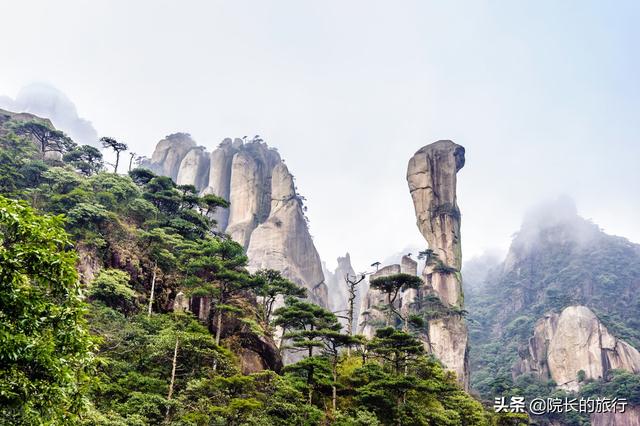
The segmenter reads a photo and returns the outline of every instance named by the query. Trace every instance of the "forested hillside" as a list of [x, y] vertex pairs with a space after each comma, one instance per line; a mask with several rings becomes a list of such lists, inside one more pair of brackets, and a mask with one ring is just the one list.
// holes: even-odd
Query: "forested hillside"
[[[567, 392], [557, 389], [558, 383], [519, 370], [517, 366], [521, 358], [525, 358], [538, 341], [530, 341], [534, 336], [534, 326], [549, 312], [559, 313], [568, 306], [585, 306], [594, 312], [602, 323], [617, 338], [622, 339], [636, 348], [640, 348], [640, 247], [623, 238], [604, 234], [598, 226], [578, 216], [575, 206], [570, 199], [563, 198], [539, 207], [528, 214], [519, 232], [515, 235], [505, 262], [489, 271], [485, 283], [474, 285], [466, 294], [470, 323], [472, 387], [487, 399], [506, 394], [526, 396], [528, 400], [535, 397], [556, 396], [568, 396]], [[628, 399], [634, 405], [640, 404], [640, 377], [629, 372], [613, 370], [600, 380], [582, 380], [579, 394], [583, 396], [615, 396]], [[550, 415], [538, 420], [542, 425], [554, 420], [569, 425], [589, 424], [589, 417]]]
[[[305, 291], [283, 277], [278, 271], [262, 270], [252, 274], [245, 269], [248, 260], [242, 247], [216, 229], [213, 212], [228, 202], [213, 195], [199, 196], [194, 186], [181, 185], [124, 161], [127, 146], [111, 138], [102, 138], [102, 145], [117, 152], [120, 164], [106, 165], [98, 148], [77, 145], [45, 121], [0, 111], [0, 363], [0, 424], [99, 425], [466, 425], [519, 424], [522, 417], [496, 416], [459, 388], [454, 377], [434, 358], [425, 354], [422, 345], [414, 336], [393, 328], [381, 328], [370, 341], [345, 331], [334, 314], [305, 300]], [[281, 355], [284, 350], [305, 354], [301, 361], [283, 367]], [[191, 311], [206, 305], [209, 315], [201, 322]], [[275, 299], [284, 298], [284, 305], [275, 309]], [[120, 173], [129, 164], [128, 174]]]

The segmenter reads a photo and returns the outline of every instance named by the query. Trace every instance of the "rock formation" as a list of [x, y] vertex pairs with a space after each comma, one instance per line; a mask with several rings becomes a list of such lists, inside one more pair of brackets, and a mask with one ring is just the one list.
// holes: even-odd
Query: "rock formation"
[[[360, 311], [359, 333], [371, 338], [375, 335], [375, 330], [380, 327], [385, 325], [386, 319], [385, 315], [379, 308], [383, 307], [388, 303], [385, 295], [378, 290], [370, 288], [366, 292], [365, 296], [362, 300]], [[401, 258], [401, 263], [384, 266], [369, 276], [369, 281], [377, 278], [396, 274], [400, 273], [413, 275], [417, 275], [417, 262], [406, 255]], [[417, 299], [419, 292], [413, 288], [402, 292], [394, 305], [402, 314], [406, 318], [415, 300]]]
[[458, 314], [463, 307], [462, 281], [460, 272], [461, 266], [460, 216], [456, 200], [456, 174], [464, 165], [465, 160], [463, 147], [447, 140], [442, 140], [419, 149], [409, 161], [407, 173], [407, 179], [415, 210], [418, 228], [427, 241], [429, 249], [433, 251], [432, 259], [428, 262], [423, 272], [424, 286], [418, 293], [422, 295], [435, 294], [450, 313], [429, 321], [428, 330], [424, 338], [426, 347], [436, 355], [447, 367], [455, 372], [460, 383], [467, 389], [469, 380], [468, 363], [468, 334], [464, 318]]
[[[380, 309], [386, 304], [386, 296], [380, 290], [369, 288], [361, 303], [358, 332], [370, 339], [375, 336], [375, 331], [377, 328], [384, 327], [386, 320], [384, 312]], [[377, 278], [401, 273], [401, 265], [397, 264], [393, 264], [381, 268], [369, 276], [369, 281], [373, 280]]]
[[585, 306], [578, 305], [566, 307], [560, 314], [554, 313], [547, 314], [536, 323], [533, 336], [529, 340], [528, 347], [520, 351], [521, 360], [514, 366], [513, 374], [532, 373], [544, 380], [553, 379], [560, 388], [576, 391], [580, 385], [577, 378], [579, 371], [584, 371], [586, 380], [604, 378], [609, 370], [621, 369], [640, 374], [640, 353], [629, 344], [613, 336], [590, 309]]
[[[284, 275], [288, 277], [301, 286], [307, 288], [310, 298], [323, 306], [328, 307], [328, 294], [322, 270], [320, 258], [310, 237], [301, 204], [296, 194], [292, 176], [285, 165], [280, 162], [272, 169], [271, 190], [271, 209], [268, 218], [257, 226], [250, 235], [250, 239], [247, 251], [249, 259], [249, 266], [250, 270], [267, 269], [274, 269], [282, 271]], [[233, 211], [230, 222], [233, 218]]]
[[[359, 279], [356, 274], [352, 266], [349, 253], [344, 254], [346, 255], [337, 258], [337, 268], [332, 272], [326, 269], [326, 267], [323, 263], [323, 270], [328, 291], [328, 299], [329, 307], [332, 312], [336, 312], [340, 315], [347, 315], [349, 308], [349, 293], [347, 284], [345, 279], [347, 275], [352, 279]], [[354, 302], [353, 333], [357, 333], [357, 327], [363, 291], [366, 285], [365, 281], [361, 281], [357, 287]], [[347, 318], [339, 318], [344, 327], [347, 323]]]
[[218, 231], [227, 233], [247, 250], [250, 270], [268, 268], [280, 270], [288, 278], [307, 289], [311, 300], [323, 306], [328, 306], [328, 296], [319, 256], [309, 232], [303, 209], [302, 198], [296, 193], [293, 177], [281, 159], [277, 151], [259, 140], [244, 143], [241, 139], [226, 139], [210, 154], [202, 147], [198, 147], [188, 134], [179, 133], [168, 136], [158, 143], [150, 161], [146, 166], [158, 173], [171, 177], [179, 184], [194, 185], [201, 194], [215, 194], [230, 201], [230, 208], [217, 211], [214, 218], [218, 221]]
[[191, 138], [189, 134], [183, 133], [175, 133], [168, 136], [157, 144], [151, 158], [150, 167], [152, 170], [159, 174], [170, 177], [176, 182], [178, 175], [182, 160], [190, 150], [196, 147], [196, 143]]
[[189, 150], [180, 163], [176, 179], [176, 183], [179, 185], [192, 185], [198, 188], [204, 187], [208, 182], [209, 156], [202, 147], [197, 147]]

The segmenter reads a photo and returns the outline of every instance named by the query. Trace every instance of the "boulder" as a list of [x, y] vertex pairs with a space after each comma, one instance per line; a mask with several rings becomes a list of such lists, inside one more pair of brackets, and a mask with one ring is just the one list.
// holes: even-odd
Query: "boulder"
[[516, 363], [513, 370], [515, 375], [531, 373], [544, 380], [553, 379], [559, 388], [577, 392], [581, 384], [577, 377], [579, 371], [584, 371], [586, 379], [603, 379], [609, 370], [620, 369], [635, 373], [640, 373], [640, 353], [626, 342], [613, 336], [588, 307], [577, 305], [567, 307], [560, 313], [548, 313], [535, 324], [533, 336], [529, 340], [528, 348], [520, 351], [521, 360]]

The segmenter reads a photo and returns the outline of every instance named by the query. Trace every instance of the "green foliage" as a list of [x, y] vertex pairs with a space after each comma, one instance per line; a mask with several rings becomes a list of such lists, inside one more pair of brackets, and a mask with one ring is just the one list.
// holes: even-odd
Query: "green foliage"
[[635, 374], [622, 370], [611, 370], [610, 375], [606, 380], [600, 379], [596, 381], [591, 381], [583, 386], [580, 393], [585, 397], [594, 397], [625, 398], [632, 405], [640, 405], [640, 375]]
[[76, 145], [72, 140], [61, 131], [52, 128], [47, 123], [34, 120], [15, 123], [12, 129], [17, 135], [26, 136], [30, 137], [38, 143], [43, 160], [48, 152], [57, 152], [62, 154], [74, 149]]
[[152, 179], [156, 177], [155, 173], [148, 169], [142, 168], [135, 168], [128, 173], [133, 182], [140, 186], [143, 186], [149, 183]]
[[100, 151], [96, 147], [86, 145], [76, 147], [63, 155], [63, 160], [73, 166], [76, 170], [84, 175], [89, 176], [99, 172], [103, 167], [103, 157]]
[[[518, 350], [527, 347], [536, 321], [549, 311], [561, 312], [567, 306], [578, 304], [590, 307], [611, 333], [636, 347], [640, 347], [640, 320], [637, 314], [640, 303], [639, 283], [640, 279], [640, 253], [635, 245], [624, 239], [604, 234], [593, 224], [576, 217], [569, 222], [536, 230], [534, 236], [516, 236], [513, 243], [511, 263], [503, 272], [492, 277], [479, 292], [467, 292], [466, 301], [469, 312], [470, 358], [472, 386], [484, 399], [491, 401], [494, 397], [505, 395], [515, 387], [540, 398], [557, 392], [552, 384], [523, 377], [511, 382], [511, 367], [519, 359]], [[607, 392], [604, 385], [589, 383], [580, 373], [576, 378], [582, 382], [585, 390], [597, 388], [601, 395]], [[561, 418], [562, 424], [580, 424], [580, 419]], [[548, 416], [537, 421], [550, 421]]]
[[375, 278], [370, 281], [370, 288], [378, 290], [386, 295], [387, 304], [386, 308], [387, 316], [387, 326], [394, 325], [394, 316], [400, 319], [404, 322], [406, 320], [395, 307], [397, 297], [401, 291], [405, 291], [409, 289], [416, 289], [420, 287], [422, 283], [422, 279], [414, 275], [402, 273], [396, 274]]
[[[2, 282], [0, 361], [11, 368], [0, 371], [0, 399], [4, 423], [23, 424], [145, 425], [376, 425], [487, 424], [488, 415], [476, 401], [459, 389], [452, 374], [446, 373], [437, 361], [423, 354], [422, 343], [408, 334], [392, 328], [381, 330], [373, 341], [341, 333], [341, 326], [334, 314], [301, 298], [307, 293], [277, 271], [265, 270], [250, 275], [243, 247], [214, 231], [212, 212], [229, 204], [213, 194], [200, 197], [193, 186], [178, 186], [170, 179], [139, 168], [124, 176], [99, 171], [99, 157], [88, 147], [73, 148], [60, 162], [41, 161], [33, 144], [15, 136], [0, 140], [12, 152], [0, 169], [0, 191], [29, 200], [40, 211], [67, 215], [66, 227], [80, 253], [79, 260], [71, 250], [71, 243], [62, 231], [63, 219], [37, 215], [23, 204], [5, 201], [22, 213], [5, 218], [21, 221], [23, 212], [34, 222], [27, 233], [18, 228], [0, 229], [3, 246], [21, 247], [27, 257], [1, 250], [0, 274], [8, 273], [5, 265], [26, 265], [21, 278]], [[280, 371], [280, 350], [306, 356], [279, 374], [270, 370], [244, 375], [240, 371], [262, 363]], [[419, 285], [419, 278], [399, 276], [381, 283], [390, 294]], [[87, 372], [93, 358], [85, 318], [98, 346], [94, 380], [88, 381]], [[85, 282], [89, 312], [82, 313], [75, 262]], [[181, 309], [171, 310], [173, 303], [186, 294], [197, 317]], [[282, 348], [276, 348], [272, 338], [277, 325], [284, 333]], [[274, 310], [277, 299], [285, 297], [285, 306]], [[14, 312], [23, 312], [19, 322], [9, 320]], [[143, 304], [152, 310], [138, 312]], [[405, 319], [415, 325], [420, 318]]]
[[126, 314], [134, 312], [137, 307], [137, 293], [129, 286], [130, 276], [124, 271], [113, 269], [103, 269], [91, 284], [89, 291], [89, 295], [92, 299], [97, 300], [112, 308], [120, 311]]
[[83, 408], [83, 389], [89, 382], [89, 373], [93, 364], [92, 343], [85, 323], [75, 267], [76, 256], [64, 231], [60, 217], [40, 216], [24, 204], [0, 196], [0, 314], [0, 363], [3, 367], [0, 373], [0, 421], [4, 424], [32, 424], [36, 423], [66, 424], [75, 421]]
[[400, 374], [409, 361], [413, 360], [420, 355], [424, 353], [423, 343], [409, 334], [391, 327], [376, 330], [375, 338], [367, 343], [367, 347], [374, 357], [378, 357], [385, 363], [392, 365], [396, 374]]
[[254, 275], [255, 281], [254, 292], [259, 299], [260, 306], [258, 319], [266, 332], [270, 332], [271, 318], [273, 311], [274, 305], [279, 297], [287, 298], [294, 297], [302, 298], [306, 297], [306, 289], [298, 286], [289, 280], [283, 277], [279, 271], [269, 269], [257, 271]]

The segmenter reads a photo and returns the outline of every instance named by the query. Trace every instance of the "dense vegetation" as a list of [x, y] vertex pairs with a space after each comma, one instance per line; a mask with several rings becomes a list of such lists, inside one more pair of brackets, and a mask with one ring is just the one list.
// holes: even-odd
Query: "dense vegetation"
[[[549, 311], [560, 312], [564, 307], [574, 304], [584, 305], [592, 309], [609, 330], [635, 347], [640, 349], [640, 248], [623, 238], [606, 235], [596, 226], [571, 212], [560, 215], [563, 220], [546, 222], [542, 221], [526, 222], [513, 241], [509, 258], [504, 265], [491, 273], [484, 284], [475, 283], [466, 293], [471, 346], [472, 386], [484, 399], [491, 400], [496, 396], [511, 395], [538, 397], [566, 395], [556, 390], [554, 382], [545, 383], [527, 374], [513, 381], [511, 368], [518, 359], [518, 351], [525, 348], [533, 333], [534, 323]], [[586, 395], [608, 395], [620, 393], [623, 383], [620, 377], [630, 378], [631, 382], [638, 383], [638, 377], [625, 373], [609, 376], [606, 381], [585, 386], [580, 390]], [[557, 419], [568, 425], [589, 424], [586, 417], [558, 418], [548, 416], [537, 420], [541, 425]], [[631, 392], [624, 396], [631, 399]]]
[[[217, 231], [211, 213], [227, 202], [210, 194], [201, 198], [192, 186], [177, 186], [172, 180], [143, 169], [133, 169], [125, 176], [106, 171], [100, 151], [88, 146], [79, 146], [42, 122], [18, 122], [5, 117], [0, 122], [0, 360], [0, 424], [174, 425], [467, 425], [518, 424], [518, 418], [497, 417], [457, 386], [455, 379], [437, 360], [425, 354], [421, 343], [411, 335], [394, 327], [381, 328], [372, 341], [344, 332], [335, 315], [304, 300], [305, 292], [275, 271], [248, 272], [243, 248]], [[301, 360], [282, 368], [280, 357], [284, 351], [302, 353]], [[110, 138], [102, 140], [119, 153], [127, 147]], [[282, 342], [276, 346], [276, 330], [281, 330]], [[276, 299], [285, 298], [285, 303], [276, 309]]]

